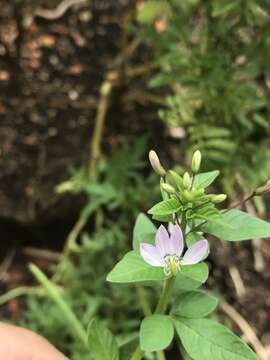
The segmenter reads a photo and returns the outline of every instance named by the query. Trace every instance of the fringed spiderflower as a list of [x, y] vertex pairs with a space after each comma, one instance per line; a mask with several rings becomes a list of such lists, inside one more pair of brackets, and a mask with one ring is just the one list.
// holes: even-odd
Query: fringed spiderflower
[[169, 224], [169, 234], [163, 224], [158, 228], [155, 239], [155, 245], [151, 245], [146, 243], [140, 243], [140, 253], [144, 260], [144, 261], [153, 266], [158, 267], [163, 267], [164, 271], [167, 276], [176, 275], [182, 265], [193, 265], [198, 263], [206, 257], [208, 253], [208, 241], [204, 239], [197, 242], [189, 248], [187, 250], [183, 256], [184, 242], [182, 231], [178, 225]]

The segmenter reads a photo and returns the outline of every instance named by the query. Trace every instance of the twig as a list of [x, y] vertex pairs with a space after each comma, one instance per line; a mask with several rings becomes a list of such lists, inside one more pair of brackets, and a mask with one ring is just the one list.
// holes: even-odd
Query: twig
[[15, 250], [11, 250], [7, 255], [3, 261], [0, 266], [0, 281], [3, 280], [10, 266], [11, 265], [15, 255]]
[[63, 16], [67, 11], [72, 6], [84, 3], [86, 3], [90, 0], [64, 0], [54, 9], [46, 9], [40, 8], [35, 11], [34, 16], [40, 17], [49, 20], [55, 20]]
[[[254, 267], [256, 271], [261, 272], [263, 271], [265, 267], [265, 263], [263, 255], [261, 251], [262, 239], [260, 239], [262, 238], [252, 239], [252, 243], [254, 255]], [[254, 206], [249, 202], [245, 203], [247, 212], [251, 214], [252, 215], [256, 215], [256, 212]]]
[[239, 271], [235, 266], [233, 266], [229, 268], [229, 272], [233, 282], [236, 292], [238, 297], [242, 297], [246, 293], [246, 289], [245, 287]]
[[118, 73], [115, 71], [110, 71], [107, 75], [106, 79], [103, 82], [100, 89], [100, 98], [97, 109], [97, 113], [95, 122], [95, 126], [90, 147], [89, 168], [89, 176], [90, 180], [95, 180], [96, 176], [96, 170], [98, 162], [100, 157], [101, 149], [101, 141], [104, 124], [109, 104], [110, 97], [113, 87], [115, 83], [118, 78]]
[[238, 312], [230, 305], [226, 302], [223, 302], [220, 306], [221, 310], [234, 321], [245, 336], [247, 340], [253, 347], [258, 356], [261, 360], [269, 360], [268, 352], [264, 347], [260, 341], [252, 328], [249, 324], [242, 316], [239, 312]]
[[227, 211], [233, 209], [240, 207], [255, 196], [256, 196], [255, 192], [254, 191], [250, 193], [243, 197], [244, 198], [240, 200], [235, 203], [231, 203], [233, 204], [227, 209]]
[[23, 249], [23, 253], [27, 256], [33, 257], [54, 262], [58, 262], [61, 257], [61, 253], [53, 251], [42, 249], [31, 247], [26, 247]]

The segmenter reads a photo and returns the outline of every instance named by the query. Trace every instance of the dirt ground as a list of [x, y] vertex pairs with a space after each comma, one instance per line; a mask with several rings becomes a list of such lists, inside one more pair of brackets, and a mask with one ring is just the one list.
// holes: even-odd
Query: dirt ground
[[[38, 238], [38, 247], [59, 250], [75, 218], [83, 199], [66, 196], [55, 196], [54, 187], [68, 177], [68, 167], [81, 165], [87, 161], [99, 94], [100, 86], [118, 53], [121, 46], [121, 27], [132, 2], [127, 0], [91, 0], [91, 7], [85, 1], [71, 8], [62, 16], [54, 20], [45, 19], [37, 14], [37, 9], [45, 7], [53, 9], [59, 2], [55, 0], [45, 1], [15, 1], [1, 0], [0, 27], [0, 235], [3, 257], [16, 246], [17, 252], [14, 265], [10, 273], [12, 285], [24, 283], [25, 279], [20, 263], [16, 264], [16, 259], [23, 258], [20, 250], [24, 246], [33, 245]], [[213, 253], [211, 259], [212, 274], [209, 283], [210, 288], [217, 287], [226, 300], [247, 320], [265, 346], [270, 346], [270, 269], [268, 265], [270, 258], [270, 244], [265, 239], [259, 247], [264, 261], [264, 269], [256, 270], [254, 266], [254, 248], [251, 243], [229, 244], [224, 248], [218, 241], [213, 241]], [[124, 87], [114, 92], [105, 129], [104, 138], [105, 150], [129, 140], [129, 136], [139, 135], [148, 130], [161, 131], [161, 126], [157, 121], [157, 108], [124, 100], [130, 89]], [[234, 320], [220, 311], [221, 315], [237, 332], [241, 333]], [[53, 231], [57, 231], [58, 244], [47, 241]], [[135, 61], [142, 62], [148, 55], [148, 51], [143, 51]], [[12, 314], [14, 310], [11, 303], [7, 311]], [[133, 90], [141, 84], [134, 82]], [[153, 136], [152, 143], [158, 142], [157, 138]]]

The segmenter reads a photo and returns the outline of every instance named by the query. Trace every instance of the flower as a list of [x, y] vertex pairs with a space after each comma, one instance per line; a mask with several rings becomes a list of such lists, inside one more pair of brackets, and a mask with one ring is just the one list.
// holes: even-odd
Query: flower
[[178, 225], [169, 224], [169, 234], [163, 224], [158, 228], [155, 239], [155, 245], [144, 243], [140, 243], [140, 253], [144, 260], [146, 262], [152, 266], [159, 267], [163, 267], [165, 274], [169, 276], [176, 275], [182, 265], [193, 265], [198, 263], [204, 259], [207, 255], [209, 246], [208, 241], [204, 239], [197, 242], [189, 248], [187, 250], [182, 257], [184, 246], [184, 241], [182, 231]]

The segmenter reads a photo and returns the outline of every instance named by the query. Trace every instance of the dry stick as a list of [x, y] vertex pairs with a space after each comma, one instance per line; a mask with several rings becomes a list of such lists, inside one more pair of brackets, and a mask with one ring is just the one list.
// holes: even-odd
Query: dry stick
[[240, 297], [241, 297], [246, 294], [246, 289], [243, 281], [239, 271], [237, 267], [235, 266], [231, 266], [233, 267], [229, 267], [229, 272], [233, 282], [237, 296]]
[[101, 152], [101, 142], [103, 129], [106, 116], [109, 104], [110, 97], [113, 87], [118, 79], [118, 72], [114, 71], [110, 71], [107, 76], [105, 80], [102, 84], [100, 90], [100, 99], [98, 105], [94, 131], [90, 147], [89, 168], [89, 176], [90, 180], [95, 180], [96, 176], [96, 171]]
[[[252, 242], [254, 254], [254, 266], [256, 271], [261, 272], [263, 271], [265, 267], [265, 263], [261, 250], [262, 242], [262, 238], [256, 238], [258, 239], [253, 239]], [[252, 215], [256, 215], [256, 212], [253, 205], [249, 202], [248, 202], [244, 205], [246, 205], [246, 210]]]
[[90, 0], [64, 0], [54, 9], [46, 9], [40, 8], [35, 11], [34, 16], [40, 17], [49, 20], [55, 20], [63, 16], [67, 11], [72, 6], [84, 3], [86, 3]]
[[268, 353], [268, 352], [264, 347], [260, 341], [252, 328], [249, 324], [242, 316], [239, 312], [238, 312], [230, 305], [226, 302], [224, 302], [220, 305], [220, 309], [236, 323], [239, 328], [243, 333], [248, 341], [253, 347], [255, 351], [261, 360], [269, 360]]
[[34, 247], [26, 247], [23, 249], [23, 253], [27, 256], [36, 258], [52, 262], [58, 262], [61, 257], [61, 253], [49, 250], [36, 248]]
[[0, 281], [4, 279], [8, 270], [12, 263], [16, 252], [14, 251], [16, 250], [11, 250], [7, 255], [3, 261], [0, 266]]

